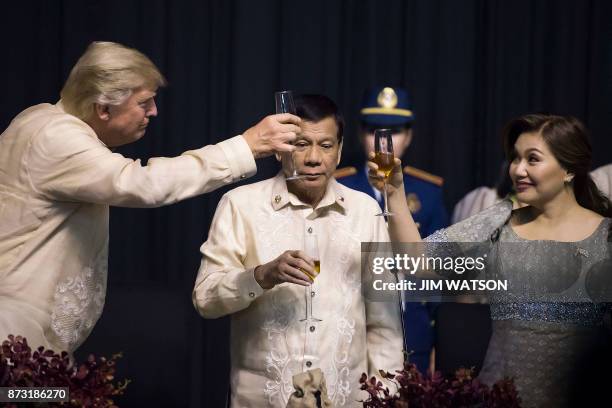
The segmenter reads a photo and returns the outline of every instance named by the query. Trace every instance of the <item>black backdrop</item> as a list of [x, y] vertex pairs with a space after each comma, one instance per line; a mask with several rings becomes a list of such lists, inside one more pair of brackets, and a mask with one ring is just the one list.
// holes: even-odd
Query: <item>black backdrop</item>
[[[390, 82], [410, 89], [417, 117], [414, 142], [404, 161], [445, 178], [445, 198], [448, 209], [471, 188], [494, 181], [502, 154], [498, 137], [501, 126], [514, 115], [535, 111], [572, 114], [584, 120], [592, 132], [595, 166], [612, 161], [612, 2], [604, 0], [490, 0], [335, 1], [320, 0], [100, 1], [24, 1], [3, 2], [0, 28], [1, 56], [0, 126], [4, 129], [15, 114], [34, 103], [56, 101], [62, 84], [73, 64], [91, 40], [112, 40], [138, 48], [152, 58], [169, 80], [169, 86], [158, 95], [159, 117], [153, 121], [144, 140], [120, 150], [124, 155], [145, 160], [156, 155], [170, 156], [238, 134], [273, 110], [272, 92], [280, 89], [327, 94], [337, 101], [348, 120], [343, 165], [362, 161], [355, 135], [358, 106], [363, 87]], [[108, 298], [103, 318], [78, 354], [124, 351], [119, 374], [133, 380], [121, 405], [223, 406], [227, 384], [228, 362], [228, 320], [206, 321], [198, 317], [190, 303], [190, 292], [199, 263], [199, 246], [205, 239], [212, 215], [223, 190], [166, 208], [145, 210], [112, 209]], [[278, 170], [273, 160], [260, 161], [256, 180], [273, 175]]]

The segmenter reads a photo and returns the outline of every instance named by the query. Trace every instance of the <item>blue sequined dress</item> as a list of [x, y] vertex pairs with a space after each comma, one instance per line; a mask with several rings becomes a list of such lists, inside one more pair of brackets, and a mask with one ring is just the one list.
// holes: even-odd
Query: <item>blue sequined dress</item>
[[519, 237], [508, 224], [511, 213], [511, 203], [503, 202], [475, 216], [429, 236], [426, 241], [435, 243], [446, 242], [491, 242], [486, 278], [503, 279], [509, 278], [511, 289], [507, 292], [502, 291], [489, 294], [492, 322], [492, 334], [479, 379], [489, 385], [506, 377], [513, 378], [524, 407], [561, 407], [568, 406], [576, 376], [581, 374], [578, 368], [589, 355], [601, 332], [608, 303], [592, 303], [587, 283], [592, 271], [602, 266], [610, 270], [610, 247], [607, 241], [612, 220], [606, 217], [589, 237], [579, 242], [531, 241]]

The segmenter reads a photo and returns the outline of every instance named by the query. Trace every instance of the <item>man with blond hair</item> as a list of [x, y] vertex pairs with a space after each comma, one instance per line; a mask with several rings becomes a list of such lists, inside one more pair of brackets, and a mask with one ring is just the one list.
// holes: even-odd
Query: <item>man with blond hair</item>
[[152, 207], [166, 205], [207, 192], [252, 175], [256, 172], [255, 158], [294, 149], [290, 143], [299, 131], [299, 118], [289, 114], [269, 116], [240, 135], [217, 144], [186, 152], [175, 158], [152, 158], [145, 166], [110, 149], [139, 140], [144, 134], [151, 118], [157, 115], [155, 100], [157, 89], [166, 82], [154, 64], [139, 51], [112, 42], [93, 42], [74, 67], [61, 92], [61, 100], [55, 104], [40, 104], [29, 108], [18, 115], [0, 137], [0, 342], [10, 334], [25, 336], [32, 348], [40, 346], [72, 352], [85, 340], [102, 312], [106, 289], [109, 206]]

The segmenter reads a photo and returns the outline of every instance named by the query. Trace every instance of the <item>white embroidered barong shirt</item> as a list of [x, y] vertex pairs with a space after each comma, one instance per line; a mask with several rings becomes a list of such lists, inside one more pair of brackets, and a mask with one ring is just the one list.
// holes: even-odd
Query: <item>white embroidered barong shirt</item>
[[64, 350], [72, 352], [84, 341], [102, 312], [106, 291], [109, 206], [152, 207], [168, 204], [203, 193], [254, 174], [256, 170], [255, 161], [246, 141], [240, 136], [172, 158], [153, 158], [145, 165], [112, 152], [86, 123], [65, 112], [61, 102], [54, 104], [42, 104], [34, 106], [20, 113], [0, 136], [0, 342], [10, 334], [25, 336], [33, 350], [41, 345], [59, 352]]
[[[207, 319], [231, 314], [231, 407], [285, 407], [292, 392], [292, 375], [313, 368], [321, 368], [325, 376], [328, 393], [335, 406], [358, 406], [357, 400], [367, 398], [365, 392], [359, 390], [359, 379], [362, 373], [377, 374], [379, 369], [390, 371], [401, 368], [403, 359], [401, 325], [397, 302], [369, 302], [362, 296], [361, 255], [361, 242], [389, 240], [384, 218], [374, 216], [381, 211], [378, 204], [365, 194], [343, 186], [331, 179], [324, 196], [315, 209], [305, 204], [287, 190], [285, 178], [281, 173], [275, 177], [261, 182], [239, 187], [225, 194], [218, 206], [207, 240], [201, 249], [203, 256], [193, 293], [194, 306]], [[311, 288], [313, 316], [322, 320], [315, 323], [299, 322], [305, 315], [305, 291], [303, 286], [285, 283], [264, 291], [255, 280], [253, 272], [256, 266], [272, 261], [287, 250], [303, 250], [305, 234], [317, 234], [321, 271]]]

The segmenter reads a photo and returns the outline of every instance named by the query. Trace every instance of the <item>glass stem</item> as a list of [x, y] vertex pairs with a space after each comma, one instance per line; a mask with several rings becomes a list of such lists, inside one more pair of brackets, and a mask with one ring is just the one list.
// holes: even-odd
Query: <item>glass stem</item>
[[384, 183], [384, 206], [385, 204], [384, 212], [386, 213], [390, 212], [388, 210], [388, 202], [387, 187], [387, 183], [385, 178]]
[[294, 157], [294, 152], [291, 152], [291, 159], [293, 171], [293, 176], [295, 177], [299, 176], [298, 175], [295, 164]]
[[308, 322], [312, 319], [312, 308], [311, 285], [305, 287], [306, 308], [306, 315], [305, 317]]

